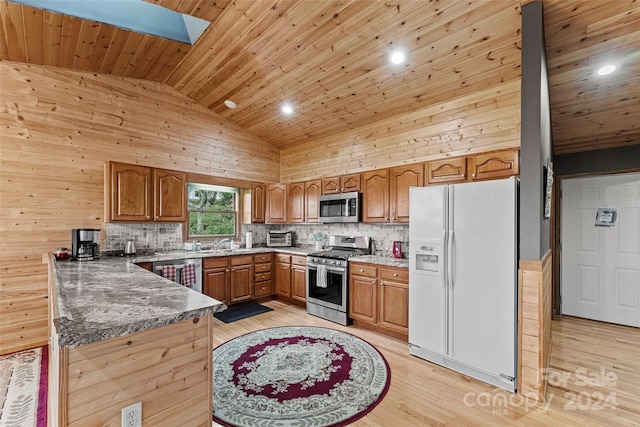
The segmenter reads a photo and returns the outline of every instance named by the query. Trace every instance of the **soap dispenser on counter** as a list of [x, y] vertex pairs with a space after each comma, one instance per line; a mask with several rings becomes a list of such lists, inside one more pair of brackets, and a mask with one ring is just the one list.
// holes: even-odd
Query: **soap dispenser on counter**
[[394, 241], [392, 247], [392, 256], [395, 258], [402, 258], [402, 242], [400, 241]]

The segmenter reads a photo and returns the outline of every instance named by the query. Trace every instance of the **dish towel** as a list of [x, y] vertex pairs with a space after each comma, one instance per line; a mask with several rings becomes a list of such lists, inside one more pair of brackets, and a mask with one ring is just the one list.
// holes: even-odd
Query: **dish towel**
[[327, 266], [325, 265], [318, 265], [317, 268], [316, 282], [316, 286], [319, 288], [327, 288]]
[[196, 264], [185, 264], [182, 269], [182, 285], [190, 288], [196, 284]]
[[162, 266], [161, 267], [161, 273], [163, 277], [168, 279], [172, 281], [176, 281], [176, 266], [174, 265], [164, 265]]

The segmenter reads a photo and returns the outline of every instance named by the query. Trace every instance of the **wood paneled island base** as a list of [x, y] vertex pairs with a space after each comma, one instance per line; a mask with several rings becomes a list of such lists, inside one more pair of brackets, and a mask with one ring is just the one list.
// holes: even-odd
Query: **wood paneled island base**
[[73, 348], [56, 346], [56, 334], [51, 337], [50, 354], [49, 425], [70, 426], [85, 426], [90, 425], [121, 426], [121, 409], [136, 402], [142, 402], [142, 425], [165, 426], [195, 426], [210, 425], [212, 415], [212, 345], [211, 332], [212, 314], [153, 329]]

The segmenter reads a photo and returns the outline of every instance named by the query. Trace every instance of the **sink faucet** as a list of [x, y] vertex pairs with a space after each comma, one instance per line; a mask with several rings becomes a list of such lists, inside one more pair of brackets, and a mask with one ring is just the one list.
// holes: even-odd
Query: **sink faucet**
[[231, 242], [232, 239], [230, 238], [225, 238], [223, 239], [214, 241], [213, 246], [213, 250], [216, 251], [219, 249], [220, 245], [224, 243], [225, 242]]

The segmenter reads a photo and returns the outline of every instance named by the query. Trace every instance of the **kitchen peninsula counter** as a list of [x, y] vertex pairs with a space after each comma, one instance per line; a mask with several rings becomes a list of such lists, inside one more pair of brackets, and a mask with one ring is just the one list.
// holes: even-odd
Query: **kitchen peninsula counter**
[[212, 381], [213, 313], [226, 308], [221, 302], [172, 282], [135, 265], [130, 258], [108, 257], [88, 262], [56, 261], [49, 255], [49, 374], [48, 415], [50, 424], [63, 426], [120, 425], [121, 409], [141, 401], [143, 425], [210, 425], [212, 413]]
[[59, 345], [73, 347], [117, 337], [215, 313], [226, 308], [223, 303], [151, 273], [131, 263], [129, 259], [118, 257], [108, 257], [89, 262], [53, 261], [55, 300], [54, 314]]

